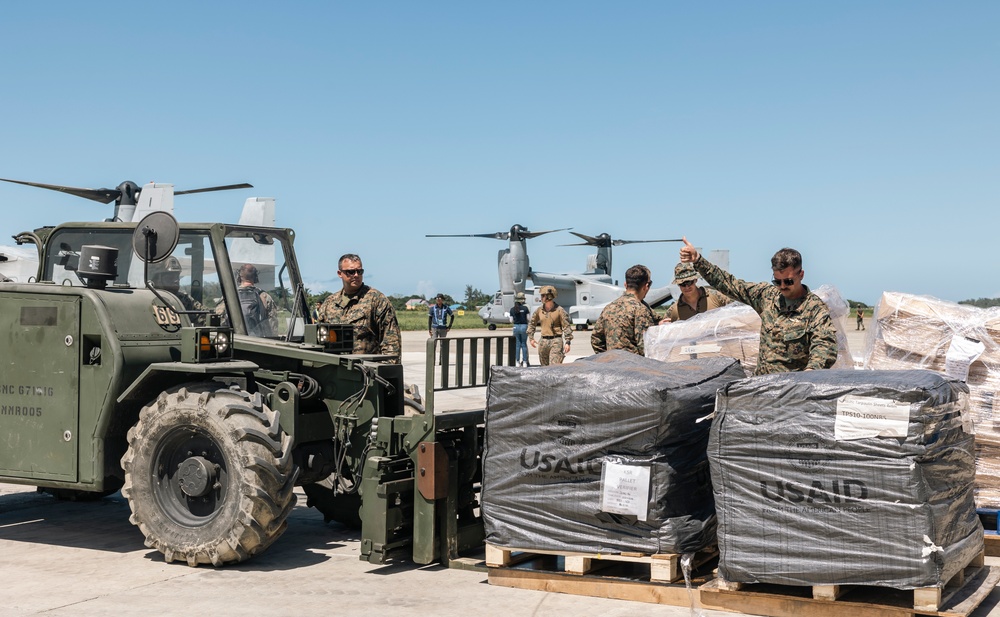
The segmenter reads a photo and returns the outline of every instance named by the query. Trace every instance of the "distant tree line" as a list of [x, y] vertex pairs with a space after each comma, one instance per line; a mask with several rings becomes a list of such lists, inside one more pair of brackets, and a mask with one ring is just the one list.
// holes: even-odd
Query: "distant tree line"
[[[465, 291], [465, 297], [463, 301], [459, 302], [449, 294], [443, 293], [445, 304], [450, 306], [458, 304], [469, 310], [474, 310], [492, 301], [492, 295], [484, 293], [471, 285], [467, 285]], [[407, 302], [413, 299], [419, 299], [429, 303], [433, 303], [433, 297], [429, 298], [422, 294], [410, 294], [408, 295], [390, 295], [388, 298], [397, 312], [405, 310]], [[316, 294], [307, 289], [305, 291], [310, 307], [323, 302], [332, 292], [326, 291]]]
[[[1000, 306], [1000, 297], [993, 297], [989, 298], [968, 299], [959, 301], [958, 304], [968, 305], [980, 308], [987, 308]], [[870, 308], [869, 305], [859, 302], [851, 300], [848, 300], [849, 308], [854, 309], [859, 307], [864, 308]]]
[[959, 301], [959, 304], [969, 305], [981, 308], [988, 308], [998, 306], [1000, 306], [1000, 298], [979, 298], [975, 299], [970, 299]]
[[[388, 297], [394, 308], [398, 312], [406, 309], [407, 303], [414, 299], [418, 299], [430, 304], [434, 303], [434, 298], [436, 298], [436, 293], [432, 298], [428, 298], [423, 294], [412, 294], [410, 295], [392, 295]], [[450, 306], [456, 303], [453, 297], [443, 292], [445, 306], [446, 305]]]

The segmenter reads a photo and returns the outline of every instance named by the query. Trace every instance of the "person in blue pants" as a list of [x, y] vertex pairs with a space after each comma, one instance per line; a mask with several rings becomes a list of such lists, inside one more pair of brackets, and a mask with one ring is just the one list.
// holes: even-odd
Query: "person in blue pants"
[[514, 325], [513, 330], [515, 341], [515, 360], [517, 366], [530, 366], [528, 354], [527, 337], [528, 322], [530, 311], [525, 304], [525, 294], [519, 291], [515, 296], [515, 303], [509, 313]]

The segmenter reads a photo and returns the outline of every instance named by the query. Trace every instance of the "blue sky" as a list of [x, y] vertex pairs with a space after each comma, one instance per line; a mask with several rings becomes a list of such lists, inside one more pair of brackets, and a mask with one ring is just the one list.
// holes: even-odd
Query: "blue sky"
[[[428, 233], [481, 233], [508, 230], [515, 222], [534, 230], [570, 227], [581, 233], [637, 240], [686, 236], [699, 247], [731, 250], [731, 271], [747, 280], [768, 280], [770, 254], [784, 245], [803, 251], [807, 284], [834, 284], [844, 297], [874, 303], [884, 289], [955, 300], [1000, 295], [1000, 276], [994, 266], [1000, 189], [1000, 4], [993, 2], [690, 2], [179, 2], [167, 3], [105, 2], [10, 3], [0, 24], [0, 136], [0, 177], [85, 187], [115, 186], [123, 180], [168, 182], [180, 189], [248, 181], [255, 190], [177, 197], [176, 214], [183, 220], [236, 220], [246, 196], [276, 197], [278, 225], [296, 228], [299, 260], [311, 290], [339, 289], [335, 259], [344, 251], [362, 254], [368, 283], [390, 294], [447, 292], [460, 298], [467, 283], [490, 293], [496, 289], [496, 253], [505, 244], [485, 239], [426, 239]], [[106, 218], [111, 208], [56, 193], [0, 185], [3, 236], [64, 220]], [[532, 267], [549, 272], [583, 271], [588, 250], [563, 232], [529, 241]], [[651, 267], [655, 284], [670, 279], [678, 245], [651, 244], [616, 249], [615, 277], [635, 262]]]

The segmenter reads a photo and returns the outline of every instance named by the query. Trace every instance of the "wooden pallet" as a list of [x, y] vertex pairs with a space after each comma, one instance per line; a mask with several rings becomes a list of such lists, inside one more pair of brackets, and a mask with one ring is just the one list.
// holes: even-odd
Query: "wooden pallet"
[[700, 602], [707, 608], [774, 617], [838, 617], [844, 615], [856, 617], [933, 615], [943, 617], [967, 617], [989, 595], [1000, 580], [1000, 568], [985, 566], [974, 561], [943, 589], [935, 587], [913, 590], [902, 590], [863, 586], [831, 586], [799, 587], [767, 584], [735, 585], [717, 578], [700, 586]]
[[1000, 555], [1000, 536], [996, 533], [991, 533], [987, 532], [984, 536], [985, 555], [995, 557]]
[[[648, 581], [670, 583], [683, 579], [680, 561], [683, 555], [670, 553], [661, 554], [619, 553], [606, 554], [600, 553], [566, 552], [547, 550], [516, 548], [504, 548], [486, 544], [486, 566], [491, 567], [507, 567], [545, 555], [560, 557], [563, 564], [562, 571], [568, 574], [581, 575], [591, 573], [611, 563], [622, 563], [643, 564], [648, 567]], [[696, 553], [692, 567], [700, 566], [718, 555], [717, 548], [713, 548]]]
[[619, 559], [611, 559], [607, 555], [579, 554], [569, 555], [572, 568], [573, 557], [588, 557], [590, 569], [584, 573], [567, 571], [565, 553], [509, 550], [496, 547], [491, 552], [488, 544], [487, 555], [489, 584], [514, 588], [678, 606], [698, 606], [698, 588], [712, 578], [712, 571], [716, 562], [714, 558], [708, 557], [708, 561], [691, 573], [692, 584], [689, 588], [682, 579], [676, 583], [650, 581], [653, 564], [651, 555], [627, 555]]

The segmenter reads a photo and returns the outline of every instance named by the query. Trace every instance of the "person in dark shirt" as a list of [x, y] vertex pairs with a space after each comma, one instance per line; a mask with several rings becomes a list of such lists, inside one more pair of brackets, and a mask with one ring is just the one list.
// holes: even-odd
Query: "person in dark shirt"
[[527, 337], [528, 320], [531, 312], [525, 304], [525, 294], [519, 291], [515, 296], [515, 303], [509, 314], [514, 325], [513, 330], [515, 342], [515, 360], [517, 366], [530, 366], [528, 351]]

